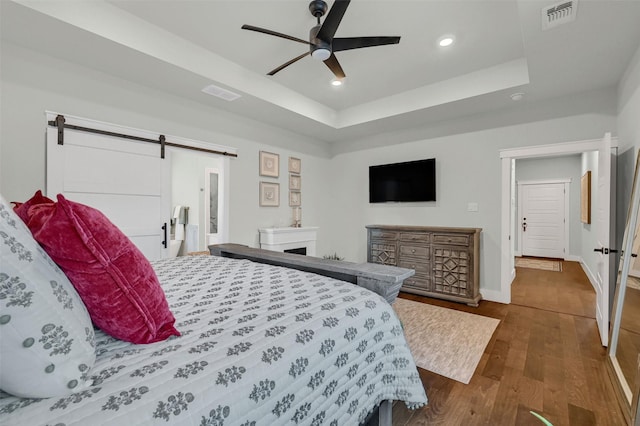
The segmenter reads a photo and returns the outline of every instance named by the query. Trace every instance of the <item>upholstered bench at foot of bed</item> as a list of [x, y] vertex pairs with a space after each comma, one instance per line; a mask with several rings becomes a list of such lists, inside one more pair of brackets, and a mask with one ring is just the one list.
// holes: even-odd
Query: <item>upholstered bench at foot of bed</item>
[[415, 270], [371, 263], [357, 263], [333, 260], [301, 255], [254, 248], [238, 244], [220, 244], [209, 246], [210, 254], [218, 256], [239, 259], [247, 259], [255, 262], [287, 267], [293, 269], [314, 273], [352, 283], [375, 292], [380, 295], [390, 304], [395, 300], [405, 279], [415, 274]]

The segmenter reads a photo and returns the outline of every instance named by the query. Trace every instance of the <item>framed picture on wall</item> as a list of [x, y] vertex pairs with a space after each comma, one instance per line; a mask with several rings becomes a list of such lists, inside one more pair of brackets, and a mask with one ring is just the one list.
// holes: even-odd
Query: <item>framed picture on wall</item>
[[259, 193], [259, 200], [260, 206], [269, 207], [279, 207], [279, 184], [270, 182], [260, 182]]
[[289, 191], [289, 205], [292, 207], [296, 207], [301, 206], [301, 192], [297, 191]]
[[288, 168], [290, 173], [300, 174], [301, 172], [301, 160], [297, 158], [291, 157], [289, 157]]
[[259, 156], [259, 173], [261, 176], [274, 177], [278, 178], [279, 174], [279, 156], [278, 154], [262, 151], [260, 151]]
[[290, 190], [299, 191], [301, 190], [301, 177], [300, 175], [290, 174], [289, 177], [289, 188]]

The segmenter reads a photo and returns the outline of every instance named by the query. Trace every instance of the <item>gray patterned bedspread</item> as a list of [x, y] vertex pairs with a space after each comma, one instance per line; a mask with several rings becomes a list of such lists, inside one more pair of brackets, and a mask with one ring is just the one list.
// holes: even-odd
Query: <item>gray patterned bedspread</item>
[[23, 399], [4, 394], [0, 398], [0, 424], [7, 425], [220, 425], [355, 425], [363, 421], [379, 402], [390, 399], [404, 401], [410, 409], [426, 404], [426, 396], [398, 319], [388, 303], [375, 293], [348, 283], [309, 273], [247, 261], [210, 256], [188, 256], [153, 262], [182, 336], [149, 345], [136, 345], [114, 339], [97, 331], [97, 362], [88, 374], [88, 385], [79, 392], [61, 398]]

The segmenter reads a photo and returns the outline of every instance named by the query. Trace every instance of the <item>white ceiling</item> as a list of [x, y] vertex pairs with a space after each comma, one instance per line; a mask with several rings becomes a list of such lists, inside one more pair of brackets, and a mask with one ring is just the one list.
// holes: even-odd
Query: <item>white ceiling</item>
[[[241, 29], [244, 23], [305, 39], [314, 23], [306, 0], [200, 0], [135, 1], [131, 0], [40, 1], [18, 0], [11, 2], [2, 1], [2, 39], [197, 102], [205, 107], [222, 109], [330, 143], [366, 138], [377, 134], [431, 122], [454, 119], [613, 86], [618, 82], [640, 43], [640, 0], [579, 0], [576, 21], [543, 32], [540, 11], [555, 2], [532, 0], [421, 0], [352, 0], [335, 37], [374, 36], [402, 36], [399, 44], [335, 53], [348, 77], [341, 88], [329, 85], [334, 76], [325, 65], [308, 56], [269, 78], [265, 73], [306, 51], [304, 44]], [[202, 87], [212, 83], [242, 95], [240, 99], [229, 103], [201, 92]], [[437, 46], [437, 39], [444, 34], [454, 34], [456, 44], [446, 49]], [[518, 91], [526, 94], [516, 105], [509, 95]]]

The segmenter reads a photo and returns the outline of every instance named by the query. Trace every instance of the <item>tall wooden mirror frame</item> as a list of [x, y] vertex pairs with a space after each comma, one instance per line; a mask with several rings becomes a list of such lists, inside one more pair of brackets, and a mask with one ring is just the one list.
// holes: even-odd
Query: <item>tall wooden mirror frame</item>
[[[632, 261], [639, 255], [632, 250], [638, 246], [636, 239], [640, 239], [640, 222], [638, 218], [640, 207], [640, 184], [639, 180], [640, 166], [640, 150], [637, 155], [635, 172], [623, 241], [622, 249], [612, 312], [609, 345], [607, 352], [607, 366], [623, 413], [629, 425], [640, 426], [639, 400], [640, 394], [640, 346], [629, 341], [627, 336], [638, 334], [624, 329], [621, 337], [621, 324], [630, 323], [629, 319], [625, 320], [624, 314], [630, 315], [629, 309], [633, 307], [637, 308], [636, 315], [640, 312], [640, 304], [635, 306], [628, 303], [625, 307], [625, 295], [629, 303], [631, 294], [627, 295], [627, 285]], [[619, 352], [624, 352], [624, 356], [619, 357]], [[640, 322], [637, 327], [640, 332]], [[630, 354], [625, 352], [634, 351]]]

